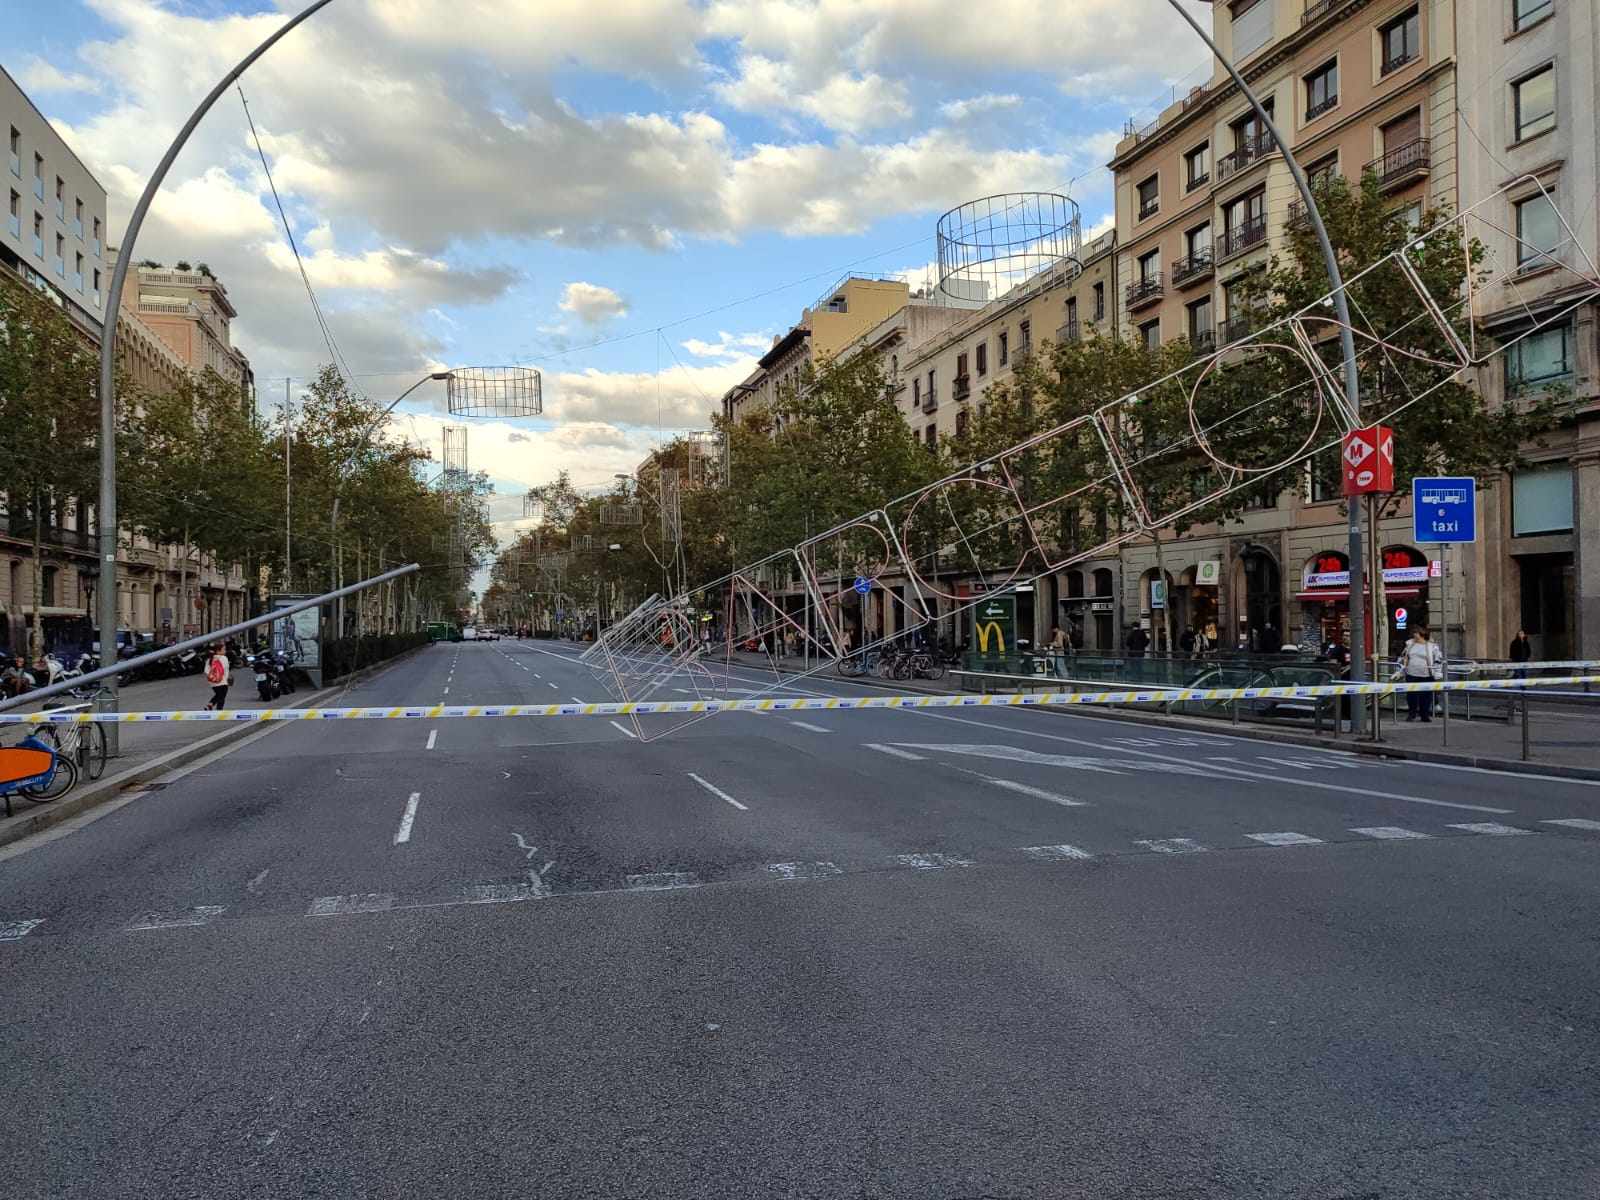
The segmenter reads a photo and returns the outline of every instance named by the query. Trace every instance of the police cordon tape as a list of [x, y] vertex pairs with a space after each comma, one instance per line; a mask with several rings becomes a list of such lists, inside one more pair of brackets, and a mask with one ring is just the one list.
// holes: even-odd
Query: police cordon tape
[[1172, 687], [1098, 692], [1051, 692], [850, 697], [775, 697], [766, 699], [578, 702], [561, 704], [423, 705], [293, 709], [190, 710], [103, 713], [64, 711], [0, 714], [0, 725], [195, 722], [253, 723], [283, 721], [604, 716], [663, 714], [705, 714], [748, 711], [842, 711], [866, 709], [976, 707], [1040, 707], [1195, 701], [1274, 699], [1284, 700], [1422, 692], [1520, 691], [1536, 687], [1600, 683], [1600, 675], [1575, 675], [1524, 680], [1435, 681], [1196, 689]]

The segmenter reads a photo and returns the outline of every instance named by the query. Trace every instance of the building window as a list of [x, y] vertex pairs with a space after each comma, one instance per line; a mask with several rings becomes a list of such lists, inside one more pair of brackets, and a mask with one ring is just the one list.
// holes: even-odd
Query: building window
[[966, 438], [969, 428], [969, 413], [967, 409], [963, 408], [956, 413], [955, 426], [955, 435], [958, 440]]
[[1232, 51], [1235, 59], [1239, 60], [1259, 49], [1270, 40], [1272, 33], [1272, 11], [1274, 6], [1271, 0], [1236, 0], [1231, 6]]
[[1138, 282], [1142, 284], [1150, 283], [1159, 279], [1160, 271], [1160, 249], [1154, 249], [1140, 256], [1137, 260]]
[[914, 408], [920, 405], [921, 399], [921, 382], [920, 378], [914, 377], [912, 381], [912, 402]]
[[937, 425], [930, 423], [925, 430], [925, 438], [926, 446], [931, 452], [937, 449]]
[[34, 190], [35, 198], [41, 201], [44, 199], [44, 161], [42, 156], [36, 153], [34, 157]]
[[997, 353], [998, 363], [1001, 367], [1007, 365], [1009, 360], [1008, 337], [1008, 332], [1002, 332], [998, 335], [997, 346]]
[[1339, 155], [1336, 151], [1315, 161], [1306, 168], [1307, 181], [1315, 191], [1324, 188], [1339, 175]]
[[1210, 177], [1210, 153], [1209, 142], [1204, 142], [1185, 154], [1185, 169], [1186, 189], [1191, 190], [1208, 182]]
[[1573, 370], [1573, 330], [1570, 322], [1562, 322], [1528, 335], [1509, 347], [1506, 357], [1506, 381], [1509, 392], [1570, 376]]
[[1069, 325], [1076, 325], [1078, 320], [1078, 301], [1076, 297], [1069, 297], [1066, 301], [1066, 320]]
[[1514, 124], [1516, 140], [1520, 141], [1551, 130], [1556, 126], [1554, 65], [1550, 65], [1512, 84], [1514, 111]]
[[75, 252], [75, 269], [73, 279], [75, 290], [81, 295], [84, 290], [84, 255], [80, 252]]
[[13, 189], [9, 193], [8, 223], [9, 233], [14, 237], [20, 240], [21, 236], [21, 195]]
[[1210, 348], [1215, 338], [1215, 329], [1212, 297], [1208, 295], [1195, 301], [1187, 306], [1187, 330], [1190, 341], [1198, 348]]
[[102, 277], [100, 269], [97, 268], [93, 270], [93, 299], [96, 306], [99, 306], [101, 299]]
[[21, 142], [20, 131], [14, 126], [10, 127], [9, 140], [10, 170], [14, 177], [21, 178]]
[[1553, 7], [1552, 0], [1513, 0], [1513, 29], [1519, 31], [1526, 28], [1542, 20], [1550, 14]]
[[1031, 321], [1022, 321], [1019, 326], [1019, 352], [1025, 355], [1031, 350]]
[[1522, 267], [1545, 265], [1552, 261], [1551, 256], [1562, 239], [1562, 231], [1553, 203], [1547, 195], [1541, 194], [1515, 204], [1518, 265]]
[[1305, 117], [1309, 121], [1332, 109], [1338, 102], [1338, 72], [1337, 59], [1328, 63], [1304, 78], [1306, 105]]
[[1416, 200], [1404, 205], [1395, 212], [1395, 219], [1410, 233], [1416, 233], [1421, 230], [1423, 215], [1423, 205], [1421, 200]]
[[968, 353], [962, 352], [957, 355], [955, 377], [953, 382], [954, 398], [959, 399], [963, 398], [966, 393], [968, 382]]
[[1420, 48], [1418, 8], [1413, 9], [1380, 27], [1381, 57], [1380, 74], [1386, 75], [1419, 57]]
[[1105, 286], [1103, 282], [1098, 282], [1093, 285], [1094, 303], [1094, 319], [1099, 322], [1105, 319]]
[[1211, 224], [1207, 222], [1185, 233], [1185, 246], [1188, 256], [1193, 260], [1210, 254], [1211, 246]]
[[1512, 476], [1512, 498], [1513, 536], [1521, 536], [1571, 531], [1574, 524], [1573, 483], [1571, 466], [1561, 465], [1515, 472]]
[[[1235, 150], [1253, 149], [1266, 130], [1253, 109], [1248, 114], [1233, 123], [1230, 127], [1233, 133]], [[1274, 100], [1270, 97], [1262, 99], [1262, 107], [1268, 117], [1274, 116]]]
[[94, 217], [92, 223], [93, 234], [91, 250], [96, 258], [101, 258], [102, 236], [102, 223], [100, 218]]
[[975, 363], [977, 375], [981, 377], [987, 374], [987, 342], [979, 342], [975, 348]]
[[81, 199], [76, 199], [74, 211], [74, 234], [79, 240], [83, 239], [85, 230], [84, 223], [84, 206]]
[[35, 255], [42, 261], [44, 257], [44, 240], [43, 236], [44, 222], [42, 215], [36, 212], [33, 219], [33, 236]]
[[1156, 174], [1137, 184], [1138, 202], [1139, 206], [1138, 213], [1139, 219], [1144, 219], [1156, 213], [1159, 208], [1159, 178]]
[[937, 398], [935, 382], [936, 378], [936, 374], [934, 369], [930, 369], [927, 373], [926, 383], [925, 400], [930, 407], [937, 403]]
[[1138, 326], [1140, 342], [1144, 349], [1152, 352], [1160, 346], [1160, 320], [1157, 318]]
[[1315, 503], [1330, 502], [1342, 497], [1341, 458], [1339, 451], [1335, 449], [1313, 455], [1309, 461], [1310, 483], [1310, 502]]

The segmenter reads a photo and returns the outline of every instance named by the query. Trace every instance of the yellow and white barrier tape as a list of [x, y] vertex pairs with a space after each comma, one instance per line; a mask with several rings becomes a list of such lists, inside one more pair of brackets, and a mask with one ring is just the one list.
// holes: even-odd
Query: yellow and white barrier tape
[[1208, 688], [1161, 687], [1152, 689], [1091, 692], [970, 693], [853, 697], [790, 697], [656, 701], [623, 701], [553, 704], [442, 705], [125, 712], [110, 713], [58, 711], [0, 714], [0, 725], [82, 724], [89, 723], [126, 724], [176, 722], [242, 723], [284, 721], [603, 716], [662, 714], [702, 714], [749, 711], [838, 711], [894, 708], [1037, 707], [1197, 701], [1284, 700], [1422, 692], [1491, 692], [1550, 686], [1600, 683], [1600, 674], [1519, 680], [1380, 682], [1270, 687]]

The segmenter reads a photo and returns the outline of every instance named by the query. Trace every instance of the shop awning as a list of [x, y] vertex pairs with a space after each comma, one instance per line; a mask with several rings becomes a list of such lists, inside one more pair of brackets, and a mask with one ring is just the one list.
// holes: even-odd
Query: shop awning
[[[1347, 589], [1339, 588], [1323, 588], [1298, 591], [1294, 595], [1294, 599], [1303, 602], [1348, 602], [1349, 594]], [[1385, 598], [1404, 599], [1415, 598], [1421, 594], [1421, 588], [1417, 586], [1403, 585], [1387, 585], [1384, 590]]]

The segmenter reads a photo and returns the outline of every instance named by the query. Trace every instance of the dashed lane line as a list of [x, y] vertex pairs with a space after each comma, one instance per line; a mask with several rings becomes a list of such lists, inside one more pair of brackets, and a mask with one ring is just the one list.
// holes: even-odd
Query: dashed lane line
[[1323, 839], [1291, 831], [1247, 834], [1246, 837], [1266, 845], [1277, 846], [1310, 845], [1323, 844]]
[[729, 795], [694, 772], [687, 772], [688, 777], [712, 794], [718, 797], [740, 811], [748, 811], [748, 806]]
[[437, 728], [430, 730], [426, 743], [425, 749], [430, 751], [435, 748], [438, 731]]
[[874, 743], [865, 743], [864, 747], [887, 755], [910, 761], [925, 761], [925, 756], [908, 752], [893, 746]]
[[410, 839], [413, 826], [420, 800], [420, 792], [412, 792], [408, 799], [398, 828], [393, 840], [395, 845], [406, 844]]
[[637, 735], [633, 732], [618, 722], [614, 720], [609, 722], [613, 727], [630, 739], [637, 740]]
[[1052, 792], [1020, 782], [992, 777], [981, 776], [987, 783], [1019, 794], [1046, 801], [1065, 807], [1086, 807], [1086, 802]]
[[789, 723], [798, 727], [814, 733], [823, 734], [828, 734], [834, 731], [827, 728], [806, 722], [792, 719]]

